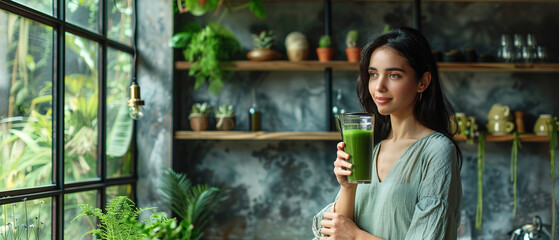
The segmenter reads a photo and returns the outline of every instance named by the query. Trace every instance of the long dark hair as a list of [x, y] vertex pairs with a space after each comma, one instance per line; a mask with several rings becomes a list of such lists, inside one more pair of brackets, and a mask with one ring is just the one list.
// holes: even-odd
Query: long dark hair
[[370, 58], [373, 52], [379, 47], [386, 46], [394, 49], [396, 53], [406, 58], [409, 64], [415, 71], [416, 80], [419, 81], [425, 72], [431, 73], [431, 81], [427, 88], [421, 93], [421, 97], [416, 104], [414, 110], [414, 115], [418, 122], [428, 128], [443, 134], [451, 140], [456, 147], [460, 166], [462, 161], [461, 151], [458, 145], [452, 137], [458, 131], [452, 125], [457, 126], [456, 119], [452, 117], [455, 113], [453, 108], [442, 92], [441, 87], [436, 59], [432, 54], [430, 45], [421, 33], [413, 28], [405, 27], [401, 27], [378, 37], [364, 47], [361, 53], [359, 76], [357, 84], [357, 93], [362, 107], [366, 111], [375, 115], [375, 143], [386, 139], [391, 129], [390, 116], [384, 116], [379, 113], [376, 105], [373, 100], [368, 88], [369, 80], [368, 68], [370, 63]]

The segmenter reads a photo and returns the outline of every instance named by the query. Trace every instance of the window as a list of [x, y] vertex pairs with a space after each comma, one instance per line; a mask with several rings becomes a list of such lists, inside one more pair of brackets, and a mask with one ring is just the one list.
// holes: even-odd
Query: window
[[133, 22], [135, 11], [132, 0], [1, 0], [0, 8], [0, 239], [9, 238], [11, 234], [29, 234], [30, 239], [79, 239], [97, 224], [95, 219], [83, 218], [72, 221], [80, 212], [78, 204], [87, 203], [100, 208], [113, 198], [123, 195], [133, 196], [135, 187], [135, 162], [133, 138], [133, 122], [127, 113], [128, 87], [134, 70]]

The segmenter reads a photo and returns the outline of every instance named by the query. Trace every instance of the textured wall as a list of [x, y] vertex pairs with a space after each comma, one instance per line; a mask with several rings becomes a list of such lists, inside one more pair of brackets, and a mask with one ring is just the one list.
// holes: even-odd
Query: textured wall
[[162, 208], [166, 205], [162, 203], [157, 191], [158, 182], [165, 167], [171, 167], [172, 145], [172, 113], [173, 109], [172, 88], [173, 80], [172, 76], [173, 66], [172, 51], [167, 44], [173, 31], [172, 1], [151, 1], [143, 0], [138, 2], [138, 63], [137, 78], [141, 88], [141, 96], [146, 104], [143, 118], [137, 122], [137, 134], [136, 140], [138, 148], [138, 164], [137, 171], [138, 177], [137, 188], [138, 206], [143, 207], [149, 207], [156, 206]]
[[[175, 165], [196, 180], [225, 188], [231, 195], [210, 227], [207, 239], [308, 239], [312, 237], [310, 227], [312, 215], [334, 199], [338, 186], [332, 171], [332, 163], [335, 157], [335, 141], [190, 141], [178, 140], [176, 144]], [[192, 92], [192, 82], [184, 71], [177, 74], [175, 83], [178, 113], [176, 125], [180, 129], [189, 130], [187, 118], [188, 110], [193, 102], [208, 101], [213, 107], [224, 103], [233, 104], [237, 109], [237, 130], [248, 129], [247, 111], [251, 103], [251, 88], [256, 89], [258, 106], [263, 110], [263, 131], [324, 131], [325, 127], [324, 72], [236, 72], [219, 97], [208, 94], [205, 88]], [[547, 45], [552, 59], [557, 60], [559, 50], [550, 43], [558, 42], [559, 21], [555, 16], [559, 9], [558, 3], [511, 4], [499, 3], [422, 3], [424, 32], [434, 48], [445, 51], [473, 47], [481, 53], [495, 54], [500, 33], [535, 33], [541, 43]], [[477, 239], [509, 239], [508, 232], [521, 224], [529, 222], [534, 215], [540, 215], [545, 223], [551, 223], [551, 182], [549, 176], [549, 152], [547, 143], [524, 143], [519, 155], [518, 190], [519, 194], [517, 216], [512, 216], [512, 185], [509, 180], [510, 143], [486, 143], [486, 168], [484, 174], [484, 207], [483, 230], [473, 231]], [[542, 113], [559, 114], [555, 91], [559, 88], [558, 73], [471, 73], [441, 73], [444, 89], [456, 110], [475, 116], [481, 126], [487, 122], [486, 116], [492, 104], [499, 102], [508, 105], [514, 110], [526, 110], [526, 124], [530, 131], [538, 115]], [[275, 3], [267, 2], [268, 19], [259, 20], [247, 11], [231, 12], [222, 24], [231, 29], [240, 40], [245, 53], [252, 47], [250, 33], [265, 27], [279, 31], [278, 49], [284, 52], [283, 40], [290, 31], [300, 31], [308, 36], [310, 45], [310, 59], [317, 59], [314, 50], [323, 31], [321, 3]], [[333, 4], [333, 41], [336, 48], [335, 58], [342, 61], [345, 35], [350, 28], [358, 29], [365, 39], [378, 35], [387, 22], [392, 26], [412, 25], [411, 3], [337, 3]], [[463, 196], [462, 209], [466, 210], [473, 225], [477, 198], [477, 146], [460, 143], [464, 156], [462, 171]], [[344, 96], [342, 102], [349, 111], [359, 111], [355, 90], [356, 72], [333, 72], [333, 90], [341, 89]], [[182, 15], [178, 21], [183, 22], [193, 18]], [[208, 18], [197, 18], [198, 22]]]

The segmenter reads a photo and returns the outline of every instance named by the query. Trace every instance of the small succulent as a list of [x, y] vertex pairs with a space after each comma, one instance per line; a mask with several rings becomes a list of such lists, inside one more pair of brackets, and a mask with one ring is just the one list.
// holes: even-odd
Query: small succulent
[[232, 115], [236, 112], [235, 111], [232, 105], [223, 104], [218, 107], [216, 111], [216, 115]]
[[357, 43], [359, 39], [359, 34], [357, 30], [350, 30], [347, 35], [346, 38], [346, 42], [347, 48], [355, 48], [357, 47]]
[[319, 48], [330, 48], [331, 46], [331, 40], [330, 36], [326, 35], [325, 35], [321, 36], [321, 37], [319, 41]]
[[263, 30], [265, 31], [260, 32], [260, 34], [252, 34], [253, 38], [253, 41], [254, 49], [270, 49], [274, 46], [275, 42], [276, 36], [274, 32], [270, 30], [269, 31]]
[[209, 114], [211, 110], [211, 106], [210, 106], [205, 102], [203, 103], [195, 103], [192, 107], [191, 111], [191, 115], [204, 115]]

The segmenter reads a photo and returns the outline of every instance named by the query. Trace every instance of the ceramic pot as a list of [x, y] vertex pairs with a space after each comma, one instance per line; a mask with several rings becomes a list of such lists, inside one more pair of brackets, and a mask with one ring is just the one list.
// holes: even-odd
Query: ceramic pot
[[459, 112], [460, 113], [456, 113], [456, 118], [458, 126], [458, 134], [460, 134], [467, 135], [472, 125], [475, 125], [475, 118], [471, 116], [466, 116], [466, 114]]
[[553, 122], [552, 115], [550, 114], [541, 114], [537, 120], [534, 126], [534, 133], [539, 136], [548, 136], [551, 126], [552, 128], [551, 124], [557, 124], [557, 126], [559, 126], [559, 122]]
[[360, 60], [360, 58], [361, 48], [346, 48], [345, 50], [348, 61], [349, 62], [359, 62]]
[[247, 57], [249, 60], [256, 61], [263, 61], [276, 60], [281, 58], [281, 54], [277, 51], [273, 49], [254, 49], [247, 53]]
[[291, 61], [296, 61], [294, 62], [306, 60], [308, 56], [308, 49], [288, 49], [287, 51], [288, 59]]
[[326, 62], [332, 60], [333, 56], [333, 48], [317, 48], [316, 51], [317, 51], [318, 59], [321, 62]]
[[514, 123], [510, 121], [502, 120], [490, 120], [486, 126], [489, 132], [490, 133], [494, 135], [504, 135], [509, 133], [513, 131], [514, 127]]
[[510, 108], [507, 106], [503, 105], [499, 103], [495, 103], [490, 110], [488, 115], [488, 119], [489, 121], [494, 120], [511, 120], [512, 116], [510, 114]]
[[285, 43], [287, 53], [289, 61], [299, 61], [306, 60], [308, 56], [308, 42], [304, 34], [303, 34], [299, 32], [293, 32], [289, 34], [288, 34], [286, 38]]
[[230, 114], [217, 114], [216, 117], [216, 129], [218, 130], [225, 131], [229, 131], [235, 128], [235, 119], [234, 115]]
[[207, 115], [197, 114], [191, 114], [189, 117], [191, 129], [194, 131], [203, 131], [208, 129], [209, 125], [209, 119]]

